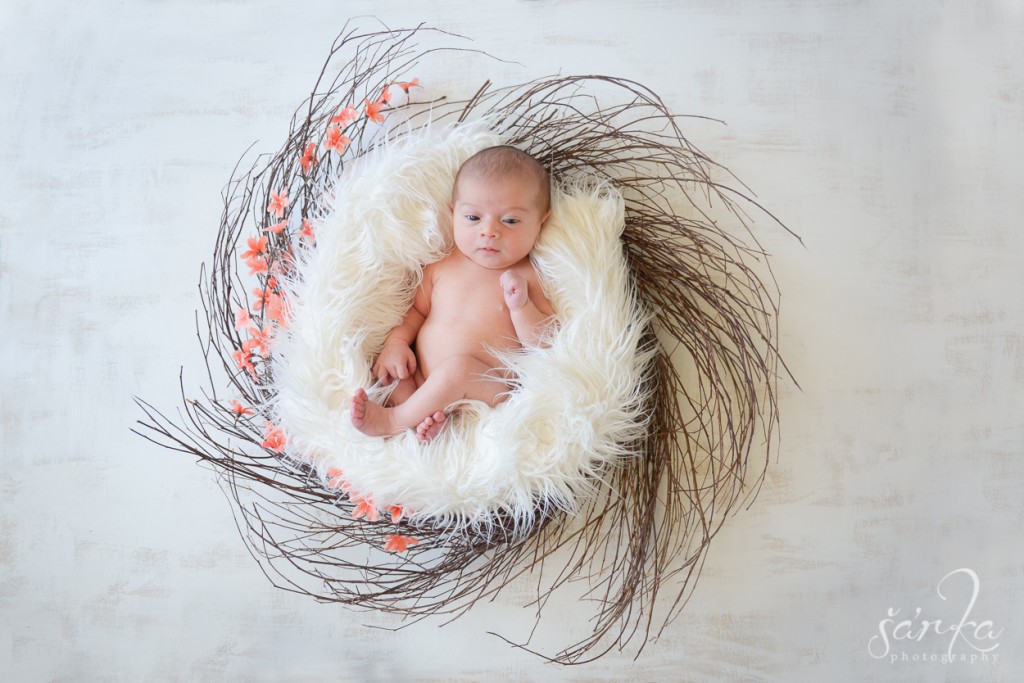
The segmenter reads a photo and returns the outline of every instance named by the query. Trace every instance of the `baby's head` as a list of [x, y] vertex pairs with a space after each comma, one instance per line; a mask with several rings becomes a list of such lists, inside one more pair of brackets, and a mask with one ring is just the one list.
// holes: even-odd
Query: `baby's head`
[[499, 146], [485, 149], [472, 156], [461, 166], [455, 180], [452, 199], [453, 216], [456, 247], [475, 262], [490, 269], [504, 269], [516, 264], [528, 255], [536, 241], [543, 224], [550, 214], [550, 178], [544, 167], [528, 154], [509, 146]]

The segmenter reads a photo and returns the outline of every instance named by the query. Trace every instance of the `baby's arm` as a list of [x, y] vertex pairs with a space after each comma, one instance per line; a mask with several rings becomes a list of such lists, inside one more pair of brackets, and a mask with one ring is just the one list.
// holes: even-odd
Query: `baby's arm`
[[424, 271], [423, 281], [417, 291], [412, 305], [408, 310], [402, 323], [392, 329], [385, 342], [384, 346], [371, 371], [382, 384], [390, 384], [394, 381], [411, 377], [416, 369], [417, 362], [412, 346], [429, 312], [431, 283], [430, 273]]
[[[543, 330], [554, 316], [554, 309], [543, 293], [535, 276], [529, 279], [523, 275], [515, 270], [508, 270], [501, 275], [501, 283], [506, 304], [510, 311], [512, 322], [521, 343], [527, 347], [536, 347], [540, 345]], [[532, 267], [529, 274], [533, 276]], [[532, 287], [529, 280], [533, 279]]]

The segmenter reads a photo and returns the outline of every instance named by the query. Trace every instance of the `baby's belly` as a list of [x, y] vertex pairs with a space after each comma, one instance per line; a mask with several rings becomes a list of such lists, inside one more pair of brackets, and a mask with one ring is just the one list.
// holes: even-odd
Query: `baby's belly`
[[469, 355], [493, 367], [497, 367], [501, 364], [486, 350], [489, 348], [503, 350], [520, 347], [510, 320], [505, 325], [494, 321], [477, 321], [473, 323], [465, 321], [440, 320], [428, 318], [420, 329], [416, 342], [416, 351], [418, 366], [424, 377], [428, 377], [432, 369], [449, 357], [463, 355]]

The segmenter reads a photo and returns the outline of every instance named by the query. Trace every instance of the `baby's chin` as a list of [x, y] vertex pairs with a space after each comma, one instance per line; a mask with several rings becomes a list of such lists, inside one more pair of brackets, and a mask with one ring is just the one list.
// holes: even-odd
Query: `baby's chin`
[[501, 251], [491, 251], [478, 249], [465, 255], [473, 262], [485, 268], [493, 270], [505, 270], [515, 265], [521, 261], [523, 257], [515, 258], [514, 256]]

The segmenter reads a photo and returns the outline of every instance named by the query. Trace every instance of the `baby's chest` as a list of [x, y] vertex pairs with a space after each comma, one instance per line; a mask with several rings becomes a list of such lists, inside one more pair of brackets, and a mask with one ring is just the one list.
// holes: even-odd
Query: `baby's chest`
[[511, 326], [511, 319], [498, 283], [438, 282], [432, 291], [430, 317], [437, 323], [453, 325], [461, 328], [468, 327], [484, 329]]

